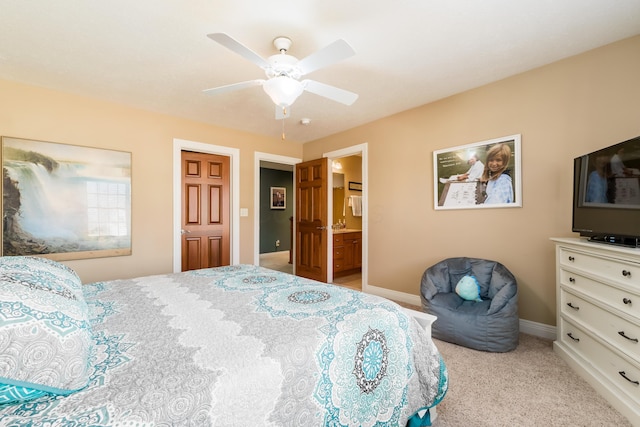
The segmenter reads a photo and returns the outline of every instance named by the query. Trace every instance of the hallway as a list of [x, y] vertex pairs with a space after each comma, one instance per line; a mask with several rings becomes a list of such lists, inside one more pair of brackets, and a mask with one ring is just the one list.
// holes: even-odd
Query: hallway
[[[271, 269], [291, 274], [293, 274], [293, 265], [289, 263], [289, 251], [279, 251], [268, 253], [260, 254], [260, 266]], [[361, 273], [350, 275], [334, 279], [333, 284], [360, 291], [362, 290], [362, 277]]]

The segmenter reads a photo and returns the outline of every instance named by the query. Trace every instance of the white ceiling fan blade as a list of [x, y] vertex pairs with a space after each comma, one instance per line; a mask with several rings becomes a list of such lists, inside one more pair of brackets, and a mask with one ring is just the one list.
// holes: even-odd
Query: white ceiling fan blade
[[217, 95], [230, 92], [247, 88], [255, 86], [260, 86], [266, 81], [262, 79], [257, 79], [253, 80], [236, 83], [209, 89], [203, 90], [203, 93], [210, 95]]
[[358, 95], [352, 92], [329, 85], [312, 80], [303, 80], [302, 83], [306, 91], [313, 93], [346, 105], [351, 105], [358, 99]]
[[275, 118], [276, 120], [280, 120], [288, 118], [291, 116], [291, 106], [287, 107], [284, 108], [280, 106], [276, 106], [275, 109]]
[[263, 69], [270, 67], [270, 64], [266, 60], [256, 53], [230, 36], [225, 33], [214, 33], [206, 35], [211, 39], [257, 65]]
[[346, 41], [339, 39], [326, 47], [300, 60], [296, 65], [301, 71], [303, 76], [316, 70], [340, 61], [355, 55], [355, 51]]

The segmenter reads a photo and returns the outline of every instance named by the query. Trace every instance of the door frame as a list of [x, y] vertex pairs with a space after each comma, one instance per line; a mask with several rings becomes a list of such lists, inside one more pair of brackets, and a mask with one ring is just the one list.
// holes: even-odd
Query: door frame
[[182, 268], [181, 263], [181, 233], [182, 215], [181, 154], [183, 150], [202, 153], [222, 155], [230, 157], [230, 246], [230, 265], [238, 264], [240, 259], [239, 231], [240, 219], [239, 199], [240, 189], [240, 149], [174, 138], [173, 143], [173, 272], [180, 272]]
[[[366, 293], [368, 286], [368, 219], [369, 215], [368, 202], [368, 142], [329, 152], [322, 154], [329, 159], [328, 187], [330, 191], [327, 192], [328, 201], [327, 206], [329, 216], [328, 223], [333, 225], [333, 199], [332, 195], [333, 189], [333, 176], [331, 172], [331, 164], [334, 159], [356, 155], [360, 155], [362, 159], [362, 224], [362, 291]], [[328, 239], [327, 255], [328, 259], [327, 272], [327, 282], [333, 283], [333, 238]]]
[[[260, 178], [260, 165], [261, 161], [284, 164], [294, 166], [298, 163], [302, 163], [302, 159], [291, 157], [261, 152], [255, 152], [254, 155], [254, 265], [260, 265]], [[296, 242], [293, 238], [293, 245], [291, 249], [293, 255], [294, 275], [295, 273], [295, 250]], [[295, 206], [295, 190], [292, 195], [292, 206]], [[293, 181], [295, 184], [295, 166], [293, 169]], [[295, 236], [295, 220], [293, 226], [293, 236]]]

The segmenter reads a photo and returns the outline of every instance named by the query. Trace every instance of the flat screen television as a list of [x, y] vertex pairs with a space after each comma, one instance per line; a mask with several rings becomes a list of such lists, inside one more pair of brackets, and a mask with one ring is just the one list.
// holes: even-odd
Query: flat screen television
[[593, 152], [574, 159], [573, 215], [572, 230], [593, 241], [635, 247], [640, 247], [640, 136]]

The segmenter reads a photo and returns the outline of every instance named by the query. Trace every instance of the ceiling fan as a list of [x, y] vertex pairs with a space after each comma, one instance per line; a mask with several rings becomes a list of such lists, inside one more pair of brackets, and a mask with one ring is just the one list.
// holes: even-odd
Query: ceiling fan
[[340, 39], [320, 50], [300, 60], [293, 56], [286, 54], [293, 42], [287, 37], [278, 37], [274, 39], [273, 44], [280, 53], [270, 56], [265, 59], [225, 33], [212, 33], [207, 36], [218, 43], [257, 65], [264, 70], [267, 79], [256, 79], [204, 90], [206, 94], [214, 95], [243, 89], [255, 86], [262, 86], [265, 91], [276, 105], [276, 119], [286, 118], [290, 116], [290, 107], [301, 94], [305, 91], [321, 96], [346, 105], [351, 105], [359, 97], [355, 93], [309, 79], [299, 80], [302, 76], [352, 56], [356, 53], [348, 43]]

